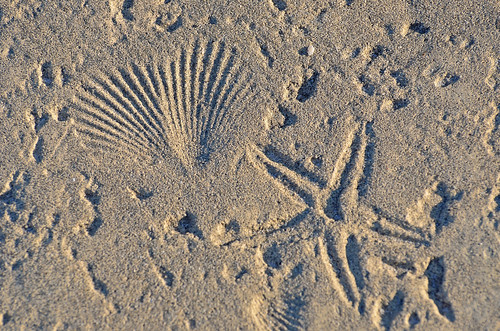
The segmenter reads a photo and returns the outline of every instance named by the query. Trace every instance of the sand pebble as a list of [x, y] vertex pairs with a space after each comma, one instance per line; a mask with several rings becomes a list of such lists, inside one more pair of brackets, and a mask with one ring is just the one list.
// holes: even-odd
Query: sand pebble
[[307, 48], [307, 54], [308, 56], [312, 56], [313, 55], [315, 51], [315, 47], [313, 45], [309, 45]]

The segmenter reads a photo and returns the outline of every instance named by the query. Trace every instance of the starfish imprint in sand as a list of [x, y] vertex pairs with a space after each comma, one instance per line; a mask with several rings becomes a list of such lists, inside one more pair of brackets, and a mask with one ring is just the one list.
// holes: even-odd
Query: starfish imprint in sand
[[[360, 203], [359, 193], [366, 171], [368, 154], [367, 147], [370, 143], [369, 125], [357, 124], [346, 138], [345, 143], [327, 181], [323, 182], [314, 179], [289, 167], [275, 157], [270, 156], [254, 145], [249, 148], [247, 153], [251, 163], [279, 187], [294, 197], [297, 203], [303, 206], [303, 210], [298, 215], [275, 231], [288, 230], [307, 218], [321, 229], [314, 229], [319, 235], [317, 239], [321, 257], [327, 269], [327, 273], [334, 288], [346, 304], [356, 309], [362, 314], [368, 309], [375, 309], [373, 298], [365, 300], [366, 281], [361, 264], [363, 260], [360, 256], [359, 238], [368, 239], [375, 247], [381, 243], [392, 250], [405, 252], [406, 256], [410, 255], [416, 258], [408, 264], [416, 263], [417, 258], [422, 257], [423, 252], [430, 244], [430, 235], [427, 230], [413, 225], [406, 220], [394, 219], [375, 207], [369, 207]], [[384, 263], [403, 265], [409, 262], [394, 262], [397, 258], [382, 256]], [[374, 255], [381, 249], [373, 249]]]

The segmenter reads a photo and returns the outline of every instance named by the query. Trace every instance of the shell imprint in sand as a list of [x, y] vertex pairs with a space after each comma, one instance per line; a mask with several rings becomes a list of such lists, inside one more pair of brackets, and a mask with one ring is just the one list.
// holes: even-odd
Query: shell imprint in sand
[[92, 87], [87, 87], [74, 100], [73, 107], [76, 111], [77, 131], [89, 135], [91, 141], [99, 146], [122, 150], [134, 155], [151, 155], [165, 157], [172, 153], [180, 159], [184, 166], [190, 168], [197, 163], [207, 162], [211, 153], [221, 149], [231, 138], [229, 132], [233, 130], [238, 118], [242, 115], [242, 106], [251, 95], [250, 77], [238, 63], [236, 50], [228, 48], [225, 44], [212, 41], [203, 46], [198, 41], [194, 47], [182, 49], [176, 57], [160, 64], [154, 63], [144, 67], [132, 64], [127, 68], [119, 68], [116, 72], [94, 77]]

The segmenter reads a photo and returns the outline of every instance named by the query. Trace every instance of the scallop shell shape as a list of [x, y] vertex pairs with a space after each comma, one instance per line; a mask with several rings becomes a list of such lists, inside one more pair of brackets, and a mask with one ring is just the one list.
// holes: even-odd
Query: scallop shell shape
[[173, 154], [178, 157], [183, 164], [188, 167], [208, 161], [211, 153], [224, 147], [228, 142], [247, 101], [251, 97], [252, 89], [249, 83], [251, 76], [238, 61], [236, 49], [227, 47], [224, 43], [211, 41], [203, 46], [199, 41], [191, 48], [184, 48], [173, 58], [163, 63], [154, 63], [144, 66], [131, 64], [126, 68], [119, 68], [113, 73], [107, 73], [91, 79], [91, 87], [84, 87], [83, 91], [77, 95], [72, 105], [76, 113], [77, 131], [86, 134], [93, 143], [114, 149], [124, 150], [134, 155], [141, 154], [165, 156]]

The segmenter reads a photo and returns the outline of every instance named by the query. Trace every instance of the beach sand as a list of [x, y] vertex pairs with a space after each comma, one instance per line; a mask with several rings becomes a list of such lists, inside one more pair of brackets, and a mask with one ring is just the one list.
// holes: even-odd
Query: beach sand
[[331, 1], [261, 0], [216, 1], [180, 0], [0, 0], [0, 322], [4, 330], [410, 330], [496, 330], [500, 329], [500, 7], [499, 1], [335, 0]]

